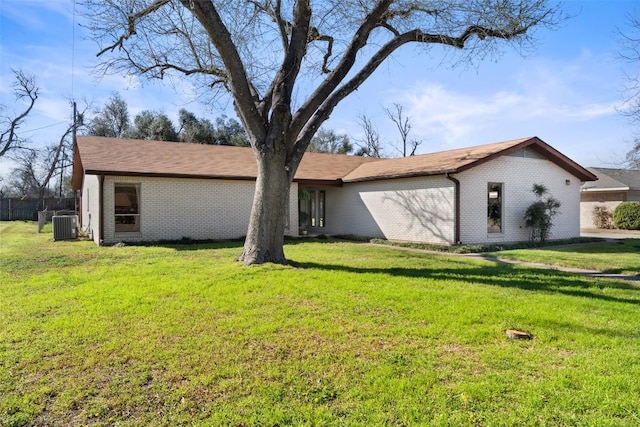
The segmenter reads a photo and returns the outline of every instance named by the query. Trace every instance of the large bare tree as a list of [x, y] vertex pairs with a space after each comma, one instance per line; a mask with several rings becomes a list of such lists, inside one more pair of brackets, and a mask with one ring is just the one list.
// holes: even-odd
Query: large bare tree
[[[640, 14], [636, 14], [627, 16], [627, 25], [625, 29], [620, 31], [620, 45], [619, 56], [622, 61], [633, 64], [635, 69], [640, 62]], [[630, 119], [631, 123], [637, 127], [640, 122], [640, 73], [633, 73], [625, 75], [625, 82], [624, 99], [626, 108], [621, 112]], [[626, 155], [625, 163], [630, 167], [636, 169], [640, 168], [640, 132], [636, 132], [634, 139], [634, 145]]]
[[[25, 122], [28, 116], [32, 110], [39, 95], [39, 87], [37, 86], [35, 76], [27, 74], [20, 70], [12, 70], [15, 77], [13, 85], [13, 91], [16, 101], [26, 101], [24, 108], [19, 112], [12, 116], [3, 116], [0, 120], [0, 157], [2, 157], [11, 151], [13, 151], [26, 148], [23, 144], [24, 140], [19, 137], [19, 129]], [[1, 111], [4, 106], [0, 106]]]
[[40, 207], [44, 198], [56, 192], [49, 189], [54, 177], [58, 176], [61, 189], [63, 184], [65, 167], [71, 166], [71, 163], [66, 161], [73, 151], [73, 138], [75, 131], [83, 127], [78, 118], [84, 115], [88, 107], [84, 108], [81, 112], [77, 112], [74, 103], [74, 111], [76, 115], [68, 125], [57, 141], [41, 149], [22, 150], [13, 157], [18, 166], [12, 170], [10, 183], [16, 193], [22, 196], [38, 197]]
[[414, 44], [426, 47], [440, 45], [463, 53], [458, 59], [479, 58], [494, 52], [500, 40], [520, 45], [531, 42], [531, 28], [554, 26], [561, 18], [558, 7], [543, 0], [452, 0], [446, 1], [386, 0], [86, 0], [91, 30], [100, 44], [101, 72], [132, 73], [160, 79], [180, 74], [198, 79], [202, 90], [213, 95], [223, 91], [231, 95], [236, 112], [246, 131], [257, 160], [258, 172], [253, 206], [241, 260], [246, 264], [269, 262], [286, 263], [283, 247], [286, 208], [289, 203], [289, 190], [292, 179], [312, 137], [342, 100], [357, 89], [394, 52], [406, 45]]

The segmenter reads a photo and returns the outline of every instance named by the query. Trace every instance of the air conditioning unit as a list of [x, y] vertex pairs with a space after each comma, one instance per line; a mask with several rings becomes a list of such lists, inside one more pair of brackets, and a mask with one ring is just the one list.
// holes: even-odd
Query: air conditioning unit
[[77, 239], [78, 235], [78, 215], [61, 215], [55, 216], [55, 214], [52, 218], [53, 232], [53, 241], [62, 240], [68, 240]]

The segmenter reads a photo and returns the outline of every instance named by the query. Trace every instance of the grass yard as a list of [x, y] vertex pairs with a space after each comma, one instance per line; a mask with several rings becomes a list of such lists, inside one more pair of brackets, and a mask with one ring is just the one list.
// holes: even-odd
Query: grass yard
[[491, 254], [502, 258], [574, 268], [579, 268], [602, 271], [606, 273], [633, 275], [640, 275], [640, 239], [625, 239], [615, 242], [592, 243], [587, 245], [543, 248], [532, 250], [507, 250]]
[[[632, 284], [442, 255], [420, 254], [356, 243], [311, 240], [291, 242], [284, 250], [297, 267], [270, 265], [246, 268], [233, 260], [241, 251], [241, 243], [108, 247], [96, 247], [91, 241], [52, 242], [50, 232], [37, 235], [35, 223], [0, 222], [0, 426], [171, 426], [188, 425], [219, 426], [636, 426], [640, 424], [640, 290]], [[509, 341], [504, 333], [510, 327], [533, 333], [532, 341]]]

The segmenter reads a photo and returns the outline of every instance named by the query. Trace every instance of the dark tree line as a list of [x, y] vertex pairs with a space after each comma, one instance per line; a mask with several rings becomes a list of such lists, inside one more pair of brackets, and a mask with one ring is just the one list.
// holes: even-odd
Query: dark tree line
[[[223, 116], [216, 118], [214, 122], [208, 119], [199, 117], [185, 109], [180, 109], [178, 113], [178, 122], [175, 126], [167, 115], [159, 111], [145, 110], [137, 114], [131, 122], [127, 103], [118, 93], [114, 93], [107, 101], [103, 107], [98, 109], [89, 124], [87, 132], [90, 135], [123, 138], [195, 143], [217, 145], [249, 146], [249, 142], [242, 126], [237, 120]], [[308, 149], [309, 152], [340, 154], [352, 154], [355, 148], [346, 134], [339, 134], [332, 130], [320, 129], [312, 139]], [[367, 152], [360, 147], [355, 154], [367, 156]]]
[[137, 114], [131, 122], [126, 101], [118, 93], [114, 93], [107, 101], [103, 107], [97, 110], [95, 116], [91, 119], [87, 131], [89, 135], [110, 137], [168, 141], [220, 145], [249, 146], [246, 134], [240, 123], [235, 119], [224, 116], [219, 117], [213, 122], [206, 118], [198, 117], [193, 113], [183, 109], [179, 110], [176, 126], [163, 111], [145, 110]]

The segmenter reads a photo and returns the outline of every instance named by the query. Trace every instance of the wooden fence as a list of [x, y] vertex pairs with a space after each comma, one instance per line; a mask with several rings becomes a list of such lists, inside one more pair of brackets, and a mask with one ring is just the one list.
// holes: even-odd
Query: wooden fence
[[50, 211], [59, 210], [75, 210], [75, 202], [74, 198], [50, 198], [44, 199], [43, 203], [39, 203], [38, 198], [0, 198], [0, 221], [23, 220], [29, 220], [38, 221], [38, 212], [46, 209]]

